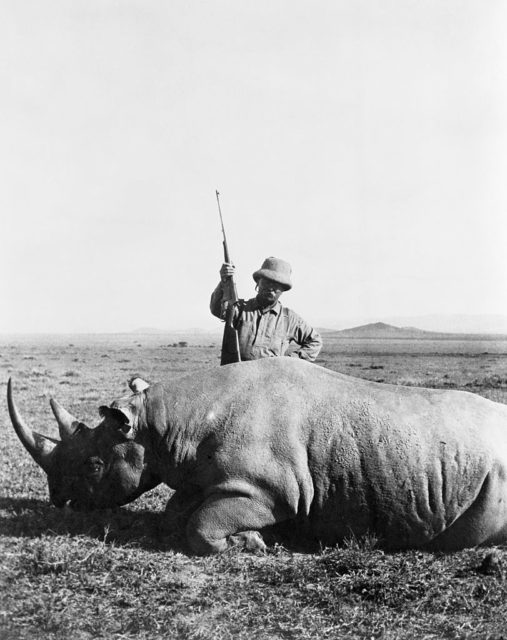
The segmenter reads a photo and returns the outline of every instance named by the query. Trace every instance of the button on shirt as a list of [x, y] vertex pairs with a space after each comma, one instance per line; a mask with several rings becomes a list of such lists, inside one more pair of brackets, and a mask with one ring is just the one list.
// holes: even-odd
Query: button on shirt
[[[300, 347], [290, 353], [290, 355], [311, 361], [315, 360], [322, 346], [321, 336], [297, 314], [277, 301], [273, 306], [266, 309], [260, 309], [256, 298], [248, 300], [239, 300], [234, 304], [233, 325], [238, 333], [241, 360], [253, 360], [266, 357], [281, 356], [286, 354], [292, 342]], [[226, 310], [222, 304], [222, 292], [220, 284], [212, 294], [210, 308], [213, 315], [225, 319]], [[224, 344], [222, 356], [222, 365], [236, 361], [234, 344]]]

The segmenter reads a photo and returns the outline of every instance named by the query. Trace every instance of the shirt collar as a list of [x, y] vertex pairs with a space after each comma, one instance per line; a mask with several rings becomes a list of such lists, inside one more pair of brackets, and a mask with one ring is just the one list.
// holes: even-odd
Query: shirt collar
[[258, 311], [264, 315], [264, 314], [268, 313], [272, 313], [276, 315], [280, 315], [282, 308], [281, 302], [277, 301], [271, 306], [262, 310], [260, 309], [256, 298], [252, 298], [247, 301], [245, 306], [246, 310], [251, 311]]
[[273, 305], [269, 307], [262, 310], [259, 309], [263, 315], [267, 313], [272, 313], [276, 315], [279, 315], [281, 311], [282, 306], [280, 302], [277, 300]]

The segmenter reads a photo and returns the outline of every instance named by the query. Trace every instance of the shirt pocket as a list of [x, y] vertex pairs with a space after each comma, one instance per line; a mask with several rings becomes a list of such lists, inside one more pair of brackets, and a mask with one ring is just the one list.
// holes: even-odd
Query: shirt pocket
[[283, 356], [287, 352], [289, 345], [289, 341], [286, 337], [278, 335], [274, 335], [272, 339], [270, 345], [270, 349], [273, 353], [273, 355], [279, 356]]

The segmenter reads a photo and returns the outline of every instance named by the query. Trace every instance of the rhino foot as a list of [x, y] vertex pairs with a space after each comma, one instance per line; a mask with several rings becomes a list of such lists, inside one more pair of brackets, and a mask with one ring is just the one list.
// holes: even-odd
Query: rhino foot
[[239, 547], [249, 551], [259, 551], [265, 554], [267, 547], [261, 535], [258, 531], [244, 531], [228, 537], [228, 544], [233, 547]]

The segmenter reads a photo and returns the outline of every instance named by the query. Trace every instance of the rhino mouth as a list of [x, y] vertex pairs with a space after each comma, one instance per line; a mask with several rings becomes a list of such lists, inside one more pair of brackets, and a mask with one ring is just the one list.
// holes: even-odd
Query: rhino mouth
[[59, 509], [66, 507], [69, 503], [70, 502], [69, 500], [59, 499], [53, 499], [52, 497], [51, 502], [51, 504], [57, 508], [61, 508]]
[[76, 499], [72, 499], [74, 500], [69, 500], [67, 503], [68, 507], [73, 511], [78, 512], [85, 512], [93, 510], [93, 507], [83, 503], [83, 502]]
[[50, 501], [56, 508], [63, 509], [70, 509], [73, 511], [91, 511], [100, 507], [86, 495], [80, 495], [81, 492], [72, 491], [50, 490]]
[[78, 513], [106, 510], [111, 508], [111, 506], [101, 506], [96, 504], [92, 504], [88, 502], [78, 499], [74, 499], [53, 498], [51, 501], [52, 505], [59, 509], [61, 509]]

